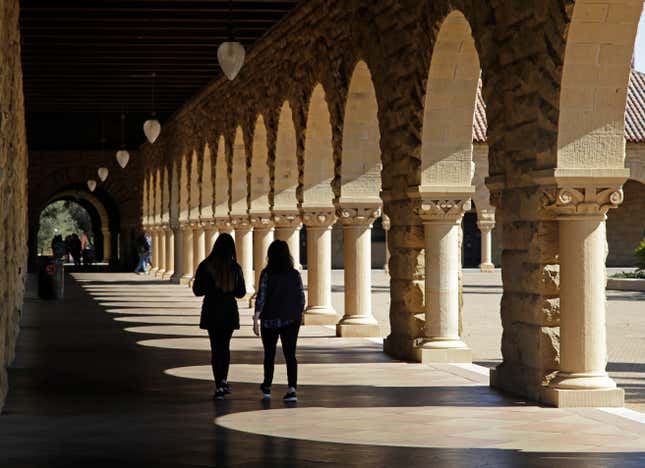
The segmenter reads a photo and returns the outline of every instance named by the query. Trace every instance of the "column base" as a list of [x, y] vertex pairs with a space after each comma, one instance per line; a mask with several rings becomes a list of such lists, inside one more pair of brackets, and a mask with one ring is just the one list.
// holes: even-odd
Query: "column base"
[[336, 335], [339, 337], [381, 337], [380, 327], [377, 321], [372, 317], [365, 317], [350, 316], [340, 320], [340, 322], [336, 324]]
[[238, 298], [237, 300], [239, 305], [243, 307], [243, 308], [252, 307], [251, 304], [250, 306], [252, 300], [254, 303], [255, 294], [255, 290], [250, 290], [252, 291], [247, 291], [247, 293], [242, 298]]
[[485, 272], [493, 272], [495, 269], [495, 265], [491, 263], [481, 263], [479, 266], [480, 271]]
[[148, 272], [149, 275], [152, 276], [156, 276], [157, 272], [158, 272], [158, 268], [154, 267], [156, 268], [151, 268]]
[[307, 326], [312, 325], [337, 325], [339, 318], [337, 314], [333, 309], [326, 307], [317, 307], [308, 307], [305, 311], [303, 315], [303, 325]]
[[620, 388], [594, 389], [579, 389], [575, 390], [546, 387], [542, 389], [540, 396], [540, 401], [546, 404], [561, 408], [564, 407], [624, 407], [624, 390]]
[[154, 276], [159, 278], [163, 278], [164, 272], [165, 274], [165, 270], [157, 270], [154, 274]]
[[163, 276], [162, 277], [163, 280], [172, 280], [174, 276], [174, 272], [172, 271], [168, 272], [164, 272]]
[[179, 278], [179, 284], [186, 285], [187, 285], [191, 282], [192, 278], [192, 276], [183, 276]]
[[472, 363], [472, 350], [466, 344], [459, 340], [445, 340], [443, 341], [428, 341], [417, 344], [414, 348], [415, 357], [417, 361], [423, 364], [436, 363]]

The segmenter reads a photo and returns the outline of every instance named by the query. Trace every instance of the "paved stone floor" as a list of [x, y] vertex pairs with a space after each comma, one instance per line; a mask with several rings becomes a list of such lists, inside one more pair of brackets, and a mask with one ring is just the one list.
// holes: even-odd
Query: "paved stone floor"
[[[261, 403], [257, 386], [261, 373], [261, 344], [250, 332], [250, 310], [243, 310], [242, 328], [232, 341], [233, 364], [230, 375], [235, 391], [225, 402], [212, 403], [208, 345], [204, 333], [197, 328], [199, 303], [186, 288], [128, 274], [77, 273], [67, 284], [66, 300], [53, 303], [27, 299], [15, 364], [10, 371], [10, 392], [0, 424], [0, 467], [249, 466], [545, 466], [645, 466], [645, 425], [635, 412], [614, 412], [597, 408], [563, 410], [541, 407], [499, 394], [488, 387], [484, 368], [472, 365], [424, 366], [393, 361], [383, 354], [378, 339], [337, 339], [328, 327], [303, 328], [299, 345], [300, 376], [300, 402], [286, 407], [278, 397], [269, 403]], [[474, 295], [482, 295], [494, 304], [499, 290], [494, 274], [484, 277], [465, 272], [466, 298], [465, 322], [498, 315]], [[494, 363], [497, 332], [489, 320], [477, 320], [487, 328], [465, 327], [478, 360]], [[638, 318], [620, 307], [613, 312], [614, 302], [610, 300], [610, 328], [637, 336], [641, 328], [629, 322]], [[630, 359], [634, 350], [625, 344], [616, 372], [632, 372], [636, 382], [642, 382], [642, 368]], [[387, 307], [385, 279], [375, 273], [375, 314], [381, 318]], [[282, 394], [285, 381], [284, 369], [280, 365], [276, 377], [275, 393]], [[616, 302], [637, 302], [643, 298], [625, 299], [622, 294]], [[338, 292], [333, 295], [339, 311], [343, 311]], [[618, 314], [628, 315], [622, 322], [611, 317]]]

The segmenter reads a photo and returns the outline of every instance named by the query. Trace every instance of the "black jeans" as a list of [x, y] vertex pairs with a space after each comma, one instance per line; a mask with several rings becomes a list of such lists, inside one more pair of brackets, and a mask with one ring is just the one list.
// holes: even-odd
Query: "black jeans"
[[233, 332], [233, 329], [209, 329], [208, 332], [211, 350], [211, 363], [216, 386], [219, 387], [223, 381], [227, 380], [230, 361], [230, 343]]
[[274, 329], [262, 327], [261, 332], [262, 340], [264, 348], [264, 385], [269, 386], [273, 383], [274, 365], [278, 337], [280, 338], [287, 367], [288, 383], [289, 387], [297, 388], [297, 370], [296, 347], [300, 323], [295, 323], [285, 327]]

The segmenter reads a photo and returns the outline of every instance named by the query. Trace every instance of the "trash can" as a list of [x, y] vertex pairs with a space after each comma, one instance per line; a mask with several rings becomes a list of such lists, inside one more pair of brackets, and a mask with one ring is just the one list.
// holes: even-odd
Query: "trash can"
[[64, 295], [64, 266], [62, 260], [56, 259], [52, 257], [43, 256], [39, 257], [38, 274], [38, 294], [41, 299], [62, 299]]

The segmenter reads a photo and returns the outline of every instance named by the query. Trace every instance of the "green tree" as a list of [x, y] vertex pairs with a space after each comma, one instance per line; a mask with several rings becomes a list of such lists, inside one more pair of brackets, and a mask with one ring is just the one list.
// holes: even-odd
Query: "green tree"
[[63, 238], [73, 233], [80, 234], [87, 231], [91, 238], [92, 227], [91, 220], [88, 212], [78, 203], [71, 201], [57, 201], [49, 205], [41, 212], [40, 219], [40, 226], [38, 234], [38, 250], [39, 254], [49, 254], [51, 249], [51, 241], [55, 235], [62, 235]]

